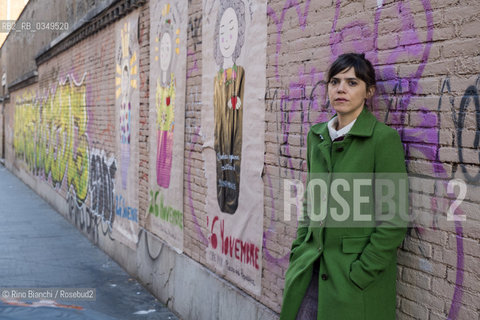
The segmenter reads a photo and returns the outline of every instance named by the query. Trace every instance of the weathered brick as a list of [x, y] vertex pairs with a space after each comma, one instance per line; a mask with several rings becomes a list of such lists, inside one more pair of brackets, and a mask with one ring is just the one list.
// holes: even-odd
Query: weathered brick
[[431, 275], [424, 274], [415, 270], [408, 268], [404, 268], [403, 273], [402, 279], [406, 282], [429, 291], [431, 288]]
[[454, 41], [447, 44], [449, 45], [444, 45], [443, 48], [442, 56], [445, 58], [457, 57], [462, 56], [478, 56], [480, 53], [480, 49], [478, 45], [478, 39], [465, 39], [463, 40]]
[[420, 305], [415, 302], [406, 299], [402, 299], [400, 310], [413, 317], [423, 319], [427, 319], [428, 315], [428, 311], [426, 307]]

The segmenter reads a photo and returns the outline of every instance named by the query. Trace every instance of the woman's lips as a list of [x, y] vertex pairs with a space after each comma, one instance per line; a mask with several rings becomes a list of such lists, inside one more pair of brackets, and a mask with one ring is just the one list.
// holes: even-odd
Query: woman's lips
[[342, 98], [338, 98], [334, 100], [337, 102], [345, 102], [349, 100]]

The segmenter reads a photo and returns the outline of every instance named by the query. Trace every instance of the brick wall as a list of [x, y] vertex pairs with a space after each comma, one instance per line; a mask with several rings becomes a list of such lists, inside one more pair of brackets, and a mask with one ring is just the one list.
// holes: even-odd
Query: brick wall
[[[478, 268], [479, 248], [478, 199], [471, 197], [479, 188], [479, 118], [478, 95], [480, 74], [479, 59], [480, 48], [478, 34], [474, 30], [480, 23], [476, 17], [480, 11], [479, 2], [433, 1], [384, 1], [380, 6], [378, 1], [282, 1], [268, 1], [269, 9], [266, 112], [267, 124], [266, 140], [265, 219], [269, 222], [270, 214], [281, 209], [282, 184], [277, 180], [285, 178], [296, 178], [304, 181], [306, 133], [310, 125], [327, 118], [331, 113], [326, 103], [323, 80], [329, 64], [341, 53], [352, 51], [363, 51], [375, 65], [378, 80], [377, 97], [371, 104], [378, 118], [399, 130], [407, 152], [409, 174], [414, 177], [411, 182], [411, 198], [412, 212], [418, 216], [399, 252], [398, 289], [398, 319], [477, 319], [479, 315]], [[447, 183], [456, 177], [467, 183], [467, 194], [458, 211], [467, 215], [467, 221], [459, 223], [445, 221], [446, 212], [451, 204], [446, 196]], [[274, 252], [276, 257], [282, 257], [295, 235], [296, 222], [286, 223], [278, 216], [273, 221], [272, 242], [267, 241], [264, 250]], [[280, 302], [281, 281], [287, 262], [277, 258], [265, 262], [265, 269], [274, 273], [275, 277], [265, 275], [265, 294], [273, 299], [268, 302], [276, 311]]]
[[139, 160], [139, 194], [139, 223], [142, 227], [144, 224], [144, 214], [147, 212], [149, 200], [148, 195], [148, 173], [149, 169], [148, 158], [149, 148], [148, 150], [149, 129], [148, 125], [149, 105], [149, 89], [150, 39], [149, 40], [150, 34], [149, 30], [150, 24], [150, 19], [149, 2], [147, 2], [140, 11], [139, 33], [140, 55], [139, 61], [140, 77], [140, 121], [139, 146], [140, 155]]
[[[398, 319], [479, 319], [480, 227], [478, 191], [480, 179], [479, 165], [480, 115], [478, 91], [480, 87], [479, 5], [477, 1], [438, 1], [432, 0], [380, 1], [314, 1], [281, 0], [267, 2], [268, 23], [265, 110], [264, 218], [262, 288], [261, 295], [252, 297], [275, 312], [280, 312], [285, 273], [291, 243], [296, 233], [296, 220], [286, 221], [283, 212], [283, 180], [290, 179], [306, 180], [306, 135], [311, 125], [329, 118], [332, 113], [325, 96], [324, 76], [328, 66], [341, 52], [363, 51], [375, 65], [378, 77], [377, 97], [369, 103], [377, 117], [399, 130], [406, 150], [411, 181], [411, 209], [417, 218], [399, 252], [398, 280]], [[88, 141], [90, 150], [103, 150], [107, 157], [118, 157], [115, 150], [115, 24], [111, 24], [39, 66], [38, 84], [12, 93], [7, 118], [7, 163], [18, 172], [25, 172], [42, 180], [13, 149], [14, 109], [15, 101], [27, 91], [43, 93], [58, 86], [58, 80], [72, 74], [78, 82], [86, 74], [85, 80], [88, 111]], [[200, 129], [202, 102], [202, 31], [203, 1], [190, 0], [188, 9], [187, 70], [185, 118], [184, 189], [184, 255], [206, 267], [207, 225], [205, 210], [206, 182], [202, 152], [203, 141]], [[149, 90], [150, 11], [148, 2], [139, 8], [140, 77], [139, 188], [139, 222], [141, 227], [148, 208], [149, 154]], [[467, 185], [465, 197], [456, 213], [466, 215], [466, 222], [446, 222], [447, 211], [456, 196], [446, 194], [452, 179], [460, 179]], [[68, 198], [67, 184], [59, 184], [54, 197]], [[51, 182], [39, 181], [37, 188], [41, 187]], [[109, 242], [100, 233], [100, 242]], [[99, 236], [88, 233], [93, 240]]]
[[202, 88], [202, 1], [193, 0], [189, 2], [188, 14], [189, 18], [187, 33], [187, 86], [185, 110], [185, 145], [184, 168], [184, 249], [186, 254], [202, 264], [206, 266], [206, 256], [205, 251], [208, 242], [204, 235], [208, 233], [205, 211], [206, 197], [206, 181], [202, 151], [203, 142], [200, 131], [202, 100], [201, 102]]

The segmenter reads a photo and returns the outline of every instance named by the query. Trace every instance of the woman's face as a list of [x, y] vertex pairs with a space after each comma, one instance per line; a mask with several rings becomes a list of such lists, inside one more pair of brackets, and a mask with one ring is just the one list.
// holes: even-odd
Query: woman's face
[[171, 61], [172, 53], [172, 40], [170, 35], [168, 32], [164, 32], [161, 38], [160, 45], [160, 69], [165, 72], [167, 71]]
[[373, 86], [367, 90], [366, 83], [362, 80], [356, 77], [353, 66], [333, 76], [328, 84], [328, 94], [330, 102], [337, 114], [342, 116], [349, 115], [353, 115], [358, 116], [362, 110], [366, 99], [372, 97], [374, 90]]
[[237, 16], [233, 8], [229, 7], [231, 8], [226, 9], [222, 16], [220, 21], [219, 34], [219, 42], [221, 54], [226, 58], [228, 58], [232, 56], [235, 50], [236, 45], [238, 38], [238, 21]]

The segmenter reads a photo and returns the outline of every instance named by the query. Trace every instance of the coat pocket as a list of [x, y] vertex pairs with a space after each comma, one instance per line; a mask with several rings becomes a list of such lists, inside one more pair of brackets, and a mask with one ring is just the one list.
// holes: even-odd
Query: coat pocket
[[342, 242], [342, 252], [345, 253], [359, 253], [363, 252], [364, 249], [368, 243], [370, 239], [370, 236], [363, 236], [361, 237], [343, 237]]

